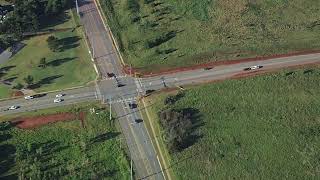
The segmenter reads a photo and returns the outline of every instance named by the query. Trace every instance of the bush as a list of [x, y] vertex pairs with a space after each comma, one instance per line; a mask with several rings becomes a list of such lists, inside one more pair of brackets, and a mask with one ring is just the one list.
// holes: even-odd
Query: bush
[[130, 10], [134, 13], [135, 13], [139, 12], [140, 6], [137, 0], [127, 0], [127, 5], [129, 10]]
[[21, 83], [17, 83], [14, 87], [13, 85], [13, 89], [15, 89], [19, 90], [23, 88], [24, 87]]

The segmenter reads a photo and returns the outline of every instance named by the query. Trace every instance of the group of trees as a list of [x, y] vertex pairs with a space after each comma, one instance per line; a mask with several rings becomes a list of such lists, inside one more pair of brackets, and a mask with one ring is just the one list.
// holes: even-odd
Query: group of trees
[[180, 151], [189, 146], [191, 134], [192, 134], [193, 124], [191, 120], [192, 118], [192, 114], [187, 112], [186, 110], [178, 110], [170, 108], [164, 110], [159, 113], [160, 122], [165, 131], [165, 140], [166, 140], [169, 151], [173, 153], [176, 152]]
[[[42, 19], [46, 20], [62, 12], [68, 5], [69, 0], [46, 0], [42, 1], [36, 0], [15, 0], [13, 2], [15, 6], [13, 11], [8, 14], [8, 18], [2, 23], [0, 25], [0, 34], [5, 34], [11, 37], [17, 41], [21, 40], [24, 32], [34, 32], [39, 30], [41, 25]], [[0, 38], [0, 47], [5, 48], [9, 45], [2, 35]], [[13, 42], [11, 42], [11, 40], [9, 44]]]

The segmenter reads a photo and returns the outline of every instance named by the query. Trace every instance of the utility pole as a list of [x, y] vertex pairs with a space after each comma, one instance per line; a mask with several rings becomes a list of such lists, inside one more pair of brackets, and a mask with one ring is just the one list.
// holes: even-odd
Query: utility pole
[[79, 9], [78, 4], [78, 0], [75, 0], [76, 5], [76, 9], [78, 16], [79, 14]]
[[131, 180], [133, 180], [133, 172], [132, 161], [132, 157], [131, 159]]
[[130, 76], [131, 78], [132, 70], [132, 66], [130, 62]]

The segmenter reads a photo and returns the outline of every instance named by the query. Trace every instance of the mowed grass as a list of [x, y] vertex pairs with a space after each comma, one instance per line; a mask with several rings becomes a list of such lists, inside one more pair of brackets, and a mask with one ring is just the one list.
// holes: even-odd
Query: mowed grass
[[[121, 50], [126, 62], [143, 71], [193, 65], [203, 63], [252, 57], [293, 52], [320, 48], [319, 35], [320, 31], [319, 18], [319, 10], [320, 2], [316, 0], [285, 0], [269, 1], [259, 0], [255, 1], [245, 0], [236, 1], [230, 0], [202, 0], [192, 1], [170, 0], [138, 0], [112, 1], [100, 0], [111, 28], [118, 41]], [[149, 41], [158, 41], [153, 47], [146, 47]]]
[[[184, 96], [170, 107], [177, 109], [193, 108], [200, 111], [198, 120], [202, 125], [193, 133], [203, 136], [192, 145], [178, 153], [168, 155], [167, 151], [163, 152], [169, 160], [170, 166], [178, 179], [316, 179], [320, 174], [319, 170], [320, 166], [319, 154], [320, 144], [320, 98], [320, 82], [319, 78], [320, 72], [319, 68], [289, 71], [238, 80], [229, 80], [222, 82], [190, 88], [184, 92]], [[148, 99], [152, 105], [149, 109], [153, 117], [157, 117], [156, 113], [165, 108], [164, 100], [167, 95], [163, 94]], [[164, 144], [163, 133], [158, 122], [154, 120], [158, 139]]]
[[93, 107], [100, 108], [98, 105], [91, 104], [89, 105], [84, 105], [80, 107], [81, 111], [85, 111], [87, 114], [85, 122], [85, 128], [83, 128], [79, 120], [60, 122], [40, 127], [40, 128], [29, 130], [23, 130], [1, 123], [0, 135], [1, 139], [0, 144], [0, 149], [1, 153], [0, 160], [0, 178], [3, 179], [11, 178], [15, 179], [19, 178], [24, 179], [93, 179], [97, 178], [102, 179], [129, 179], [129, 165], [124, 152], [121, 148], [119, 138], [120, 134], [115, 128], [113, 122], [107, 121], [109, 115], [107, 110], [99, 110], [99, 114], [90, 114], [89, 109]]
[[[82, 36], [80, 27], [78, 28], [69, 30], [40, 36], [35, 36], [28, 38], [23, 41], [26, 45], [25, 47], [4, 64], [0, 65], [0, 67], [11, 67], [1, 79], [6, 80], [11, 79], [12, 86], [0, 85], [0, 98], [9, 97], [12, 90], [12, 87], [18, 83], [25, 84], [24, 78], [29, 75], [33, 76], [34, 80], [34, 84], [37, 84], [35, 91], [38, 92], [62, 89], [70, 87], [85, 85], [89, 82], [93, 80], [96, 76], [88, 51], [85, 45], [85, 41]], [[48, 47], [47, 38], [52, 35], [53, 35], [59, 39], [59, 43], [61, 46], [59, 51], [55, 52], [51, 51]], [[41, 58], [46, 58], [47, 64], [46, 68], [38, 67]], [[69, 23], [73, 23], [73, 19], [69, 19]], [[61, 26], [65, 26], [65, 22], [61, 24]]]

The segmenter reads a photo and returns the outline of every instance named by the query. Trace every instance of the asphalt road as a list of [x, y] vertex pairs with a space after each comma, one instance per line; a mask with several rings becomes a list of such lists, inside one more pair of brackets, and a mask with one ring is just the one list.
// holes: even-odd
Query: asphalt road
[[134, 79], [125, 77], [125, 75], [122, 71], [120, 61], [118, 57], [117, 52], [113, 44], [111, 37], [100, 16], [96, 5], [93, 0], [78, 0], [79, 4], [82, 23], [91, 46], [91, 53], [96, 64], [101, 77], [103, 78], [107, 78], [109, 73], [113, 74], [114, 78], [96, 84], [96, 90], [99, 98], [100, 98], [105, 102], [110, 102], [114, 99], [125, 100], [114, 104], [113, 109], [120, 124], [122, 132], [126, 140], [130, 152], [130, 156], [134, 163], [135, 171], [135, 175], [137, 179], [155, 179], [159, 180], [164, 179], [163, 173], [161, 171], [161, 165], [157, 159], [157, 155], [153, 146], [150, 141], [150, 137], [143, 123], [135, 123], [135, 120], [142, 119], [140, 111], [136, 111], [135, 109], [128, 108], [128, 102], [126, 102], [127, 98], [136, 97], [137, 93], [135, 90], [132, 93], [131, 89], [136, 89], [133, 87], [128, 90], [126, 86], [118, 87], [119, 84], [125, 85], [126, 84], [133, 84]]
[[[0, 115], [4, 115], [12, 113], [16, 113], [33, 110], [95, 100], [100, 99], [106, 104], [111, 104], [113, 111], [120, 124], [130, 152], [130, 156], [134, 163], [136, 179], [164, 179], [160, 164], [156, 153], [144, 124], [139, 109], [132, 109], [127, 105], [130, 103], [136, 103], [137, 97], [145, 95], [146, 90], [156, 90], [206, 82], [211, 81], [227, 79], [244, 72], [244, 69], [253, 65], [260, 65], [264, 67], [256, 71], [268, 71], [292, 66], [317, 63], [320, 63], [320, 53], [282, 58], [278, 58], [261, 61], [243, 63], [213, 67], [212, 69], [208, 70], [201, 69], [147, 78], [136, 78], [127, 76], [122, 73], [119, 59], [113, 46], [112, 41], [101, 20], [95, 5], [92, 0], [80, 0], [79, 3], [81, 15], [81, 21], [86, 30], [91, 48], [91, 52], [97, 65], [100, 74], [103, 80], [97, 82], [96, 86], [77, 89], [61, 92], [65, 94], [64, 101], [60, 103], [52, 103], [57, 93], [50, 93], [42, 97], [30, 100], [26, 100], [22, 98], [0, 102]], [[7, 111], [6, 109], [12, 105], [16, 105], [21, 107], [17, 110]], [[108, 73], [114, 73], [115, 77], [108, 77]], [[142, 119], [140, 123], [135, 122], [136, 119]], [[122, 83], [122, 87], [117, 86]]]

